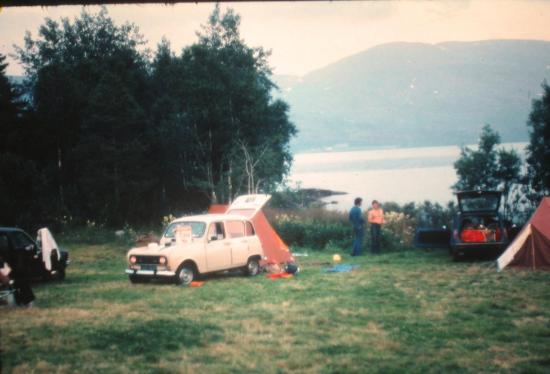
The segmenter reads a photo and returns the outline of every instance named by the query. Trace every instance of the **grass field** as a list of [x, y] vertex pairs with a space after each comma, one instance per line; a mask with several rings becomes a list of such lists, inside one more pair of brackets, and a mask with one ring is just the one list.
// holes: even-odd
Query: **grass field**
[[548, 372], [550, 367], [550, 272], [510, 271], [499, 273], [486, 262], [452, 263], [445, 252], [405, 251], [344, 261], [360, 264], [360, 268], [350, 273], [329, 274], [321, 271], [331, 257], [328, 253], [300, 257], [302, 272], [293, 279], [270, 280], [262, 276], [248, 278], [235, 274], [209, 277], [201, 288], [182, 288], [169, 284], [131, 284], [124, 275], [126, 247], [118, 245], [87, 246], [65, 243], [71, 254], [72, 262], [65, 282], [38, 284], [34, 289], [37, 299], [34, 309], [1, 309], [2, 372], [180, 372], [213, 373], [337, 372]]

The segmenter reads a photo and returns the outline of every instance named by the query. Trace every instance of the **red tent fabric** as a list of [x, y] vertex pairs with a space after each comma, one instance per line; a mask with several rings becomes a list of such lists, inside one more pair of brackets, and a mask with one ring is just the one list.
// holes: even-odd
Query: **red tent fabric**
[[229, 206], [228, 205], [220, 204], [211, 204], [208, 210], [209, 215], [210, 214], [225, 214]]
[[[260, 210], [251, 220], [254, 225], [257, 235], [261, 241], [265, 256], [267, 257], [266, 263], [278, 264], [290, 262], [294, 262], [295, 261], [288, 246], [283, 241], [270, 224], [262, 210]], [[208, 214], [224, 214], [227, 210], [229, 206], [228, 205], [214, 204], [209, 207]]]
[[497, 261], [499, 269], [500, 270], [507, 266], [524, 267], [528, 267], [534, 269], [545, 269], [550, 270], [550, 197], [544, 197], [539, 206], [529, 221], [522, 230]]

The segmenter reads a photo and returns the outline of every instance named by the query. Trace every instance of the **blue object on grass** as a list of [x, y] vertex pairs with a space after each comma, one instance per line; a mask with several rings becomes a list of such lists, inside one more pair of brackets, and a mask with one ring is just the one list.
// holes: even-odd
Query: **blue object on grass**
[[349, 272], [360, 267], [356, 264], [338, 264], [328, 268], [324, 268], [324, 272], [334, 273], [341, 272]]

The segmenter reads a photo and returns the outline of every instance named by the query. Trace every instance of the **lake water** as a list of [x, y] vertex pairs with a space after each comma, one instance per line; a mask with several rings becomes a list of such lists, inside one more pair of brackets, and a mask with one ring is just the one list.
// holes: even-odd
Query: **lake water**
[[[417, 202], [428, 200], [444, 204], [454, 199], [451, 188], [457, 179], [453, 165], [460, 155], [460, 148], [456, 146], [442, 146], [438, 147], [404, 148], [333, 152], [299, 153], [294, 155], [294, 162], [289, 178], [292, 185], [304, 188], [318, 188], [346, 192], [346, 195], [336, 195], [325, 198], [324, 202], [333, 203], [327, 206], [331, 209], [346, 210], [352, 206], [355, 197], [362, 197], [369, 206], [373, 199], [403, 203], [412, 201]], [[508, 143], [501, 145], [507, 149], [513, 148], [523, 155], [526, 143]]]

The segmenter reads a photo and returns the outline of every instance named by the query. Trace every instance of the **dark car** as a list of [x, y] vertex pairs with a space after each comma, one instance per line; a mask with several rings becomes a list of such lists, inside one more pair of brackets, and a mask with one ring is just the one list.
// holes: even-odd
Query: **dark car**
[[501, 192], [495, 191], [464, 191], [457, 193], [458, 205], [458, 213], [454, 218], [450, 228], [434, 229], [420, 229], [416, 231], [415, 243], [416, 247], [448, 247], [455, 261], [470, 253], [476, 254], [496, 256], [503, 252], [510, 240], [511, 226], [503, 220], [499, 212], [501, 197]]
[[19, 277], [23, 277], [27, 279], [64, 279], [69, 260], [68, 252], [57, 249], [51, 251], [47, 262], [39, 244], [34, 240], [24, 231], [18, 228], [0, 227], [0, 258], [12, 268], [12, 273], [16, 270]]

